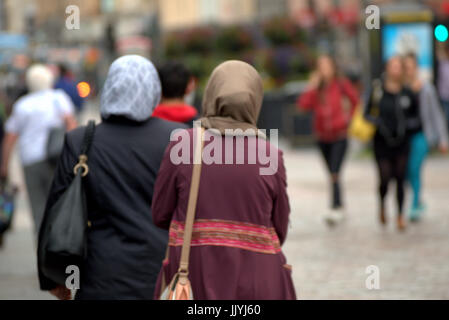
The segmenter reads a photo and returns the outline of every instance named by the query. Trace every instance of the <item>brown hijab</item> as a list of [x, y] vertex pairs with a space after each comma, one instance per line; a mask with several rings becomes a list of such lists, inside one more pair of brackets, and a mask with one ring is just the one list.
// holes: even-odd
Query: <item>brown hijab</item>
[[231, 60], [223, 63], [216, 67], [211, 76], [207, 84], [204, 95], [202, 107], [204, 116], [200, 119], [203, 127], [207, 129], [218, 129], [223, 136], [225, 133], [225, 129], [243, 129], [241, 130], [252, 129], [257, 132], [256, 124], [262, 104], [263, 96], [263, 87], [262, 80], [258, 72], [250, 65], [244, 62], [235, 60]]

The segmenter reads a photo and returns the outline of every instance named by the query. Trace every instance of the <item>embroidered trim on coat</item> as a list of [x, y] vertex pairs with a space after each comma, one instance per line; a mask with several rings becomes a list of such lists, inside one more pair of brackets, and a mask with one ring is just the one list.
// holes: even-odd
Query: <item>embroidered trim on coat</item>
[[[207, 245], [233, 247], [260, 253], [275, 254], [281, 251], [280, 242], [276, 233], [273, 227], [269, 227], [248, 223], [233, 221], [214, 219], [199, 219], [194, 222], [192, 237], [191, 246], [203, 246]], [[169, 246], [182, 246], [184, 233], [184, 222], [172, 221], [170, 226], [169, 235]]]

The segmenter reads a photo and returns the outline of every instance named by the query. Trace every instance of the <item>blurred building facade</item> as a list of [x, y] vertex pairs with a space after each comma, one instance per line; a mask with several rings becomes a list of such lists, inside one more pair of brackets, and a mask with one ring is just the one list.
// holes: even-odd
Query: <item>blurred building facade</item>
[[253, 20], [255, 9], [255, 0], [242, 1], [238, 0], [166, 0], [164, 1], [159, 1], [159, 13], [161, 28], [164, 30], [171, 30], [200, 25], [213, 23], [218, 24], [244, 23]]
[[[210, 24], [218, 25], [245, 24], [261, 21], [275, 17], [288, 17], [293, 18], [300, 24], [306, 21], [315, 22], [307, 18], [317, 15], [326, 15], [336, 4], [346, 6], [351, 3], [359, 3], [359, 0], [343, 0], [337, 1], [317, 0], [172, 0], [0, 0], [0, 25], [6, 32], [27, 34], [40, 43], [66, 43], [93, 42], [102, 40], [108, 25], [113, 25], [115, 34], [119, 37], [134, 34], [145, 34], [157, 23], [158, 31], [163, 32]], [[80, 9], [81, 30], [66, 30], [65, 23], [67, 16], [65, 10], [68, 5], [76, 5]]]
[[55, 36], [61, 34], [66, 16], [65, 10], [67, 6], [72, 5], [78, 6], [83, 27], [89, 35], [94, 27], [92, 20], [104, 25], [112, 19], [118, 24], [122, 18], [126, 19], [158, 16], [159, 29], [167, 31], [206, 24], [233, 24], [246, 23], [268, 19], [276, 16], [292, 17], [300, 24], [314, 24], [313, 19], [320, 17], [328, 17], [341, 11], [345, 12], [350, 11], [360, 14], [365, 6], [372, 4], [407, 3], [414, 2], [424, 4], [434, 9], [437, 14], [449, 13], [449, 1], [445, 0], [301, 0], [0, 0], [0, 28], [6, 31], [16, 33], [32, 33], [43, 29], [53, 40]]
[[[449, 1], [445, 0], [273, 0], [0, 0], [0, 29], [9, 33], [25, 35], [29, 37], [31, 46], [50, 47], [65, 46], [75, 48], [86, 46], [98, 46], [110, 51], [118, 50], [117, 54], [126, 53], [129, 48], [136, 47], [141, 50], [150, 52], [152, 47], [160, 44], [159, 39], [169, 32], [201, 26], [216, 25], [252, 25], [274, 18], [282, 18], [289, 19], [299, 26], [313, 33], [313, 43], [307, 43], [329, 51], [340, 57], [344, 64], [351, 64], [354, 56], [358, 55], [357, 29], [361, 26], [360, 21], [364, 15], [364, 8], [370, 4], [382, 5], [404, 3], [417, 3], [432, 8], [436, 15], [449, 16]], [[76, 5], [79, 9], [81, 29], [77, 30], [68, 30], [65, 26], [67, 16], [66, 9], [70, 5]]]
[[[33, 37], [37, 37], [36, 41], [50, 42], [83, 41], [95, 41], [101, 38], [104, 34], [105, 26], [109, 23], [115, 23], [120, 31], [124, 29], [123, 33], [127, 33], [126, 27], [137, 24], [134, 22], [128, 23], [121, 23], [122, 20], [141, 20], [154, 14], [157, 8], [157, 0], [61, 0], [0, 0], [0, 9], [2, 13], [0, 17], [6, 17], [0, 21], [3, 30], [12, 33], [22, 33]], [[80, 22], [81, 28], [77, 30], [66, 31], [65, 24], [68, 13], [66, 13], [66, 8], [71, 5], [76, 5], [79, 9]]]

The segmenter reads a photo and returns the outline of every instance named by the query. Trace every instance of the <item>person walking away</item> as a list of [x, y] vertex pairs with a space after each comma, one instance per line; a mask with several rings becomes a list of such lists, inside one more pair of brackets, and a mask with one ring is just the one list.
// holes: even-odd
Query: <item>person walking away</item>
[[13, 106], [12, 112], [5, 124], [5, 135], [2, 148], [2, 160], [0, 168], [0, 178], [7, 180], [9, 160], [15, 144], [18, 139], [20, 157], [23, 167], [26, 185], [32, 213], [36, 235], [38, 233], [45, 207], [45, 203], [50, 187], [55, 168], [53, 163], [47, 158], [47, 146], [50, 132], [53, 128], [64, 127], [68, 131], [74, 129], [77, 125], [73, 112], [73, 106], [69, 98], [63, 91], [53, 89], [53, 75], [48, 67], [37, 64], [30, 67], [26, 74], [26, 81], [29, 93], [19, 99]]
[[2, 150], [2, 146], [4, 138], [5, 133], [4, 126], [7, 116], [7, 110], [8, 98], [2, 88], [0, 88], [0, 159], [3, 157], [1, 156]]
[[[164, 255], [168, 237], [167, 232], [158, 228], [153, 224], [151, 209], [155, 178], [172, 131], [178, 128], [188, 128], [184, 125], [150, 117], [161, 97], [161, 85], [155, 68], [149, 60], [137, 55], [126, 55], [115, 60], [110, 67], [100, 98], [100, 109], [102, 121], [96, 127], [88, 157], [89, 174], [83, 179], [87, 202], [88, 219], [90, 223], [87, 233], [87, 258], [79, 268], [81, 276], [80, 288], [76, 293], [75, 299], [81, 300], [104, 299], [152, 299], [155, 283]], [[85, 130], [83, 126], [67, 134], [63, 151], [48, 198], [43, 225], [46, 225], [48, 211], [69, 186], [73, 178], [73, 168], [77, 162]], [[70, 292], [64, 287], [58, 286], [43, 274], [39, 255], [38, 260], [40, 286], [41, 290], [48, 290], [61, 299], [70, 298]]]
[[[230, 299], [234, 300], [251, 299], [296, 299], [290, 268], [280, 248], [286, 238], [290, 208], [286, 188], [286, 174], [281, 151], [266, 141], [264, 134], [259, 134], [256, 125], [263, 98], [262, 80], [257, 71], [249, 64], [239, 61], [227, 61], [218, 66], [213, 72], [206, 87], [203, 102], [201, 125], [207, 130], [204, 134], [204, 163], [201, 170], [190, 254], [189, 277], [193, 290], [193, 298], [201, 300]], [[155, 224], [164, 229], [169, 229], [169, 244], [168, 255], [163, 265], [155, 292], [155, 299], [160, 297], [163, 277], [169, 282], [179, 270], [189, 193], [192, 180], [193, 154], [187, 154], [187, 161], [177, 165], [171, 159], [172, 153], [178, 154], [180, 140], [172, 142], [167, 149], [157, 177], [153, 202], [153, 219]], [[257, 155], [256, 145], [270, 153], [270, 158], [277, 159], [278, 166], [265, 167], [258, 158], [253, 165], [248, 161], [237, 162], [237, 152], [252, 155]], [[206, 164], [206, 153], [213, 145], [220, 146], [212, 152], [221, 160]], [[189, 129], [184, 136], [187, 148], [193, 144], [193, 129]], [[268, 170], [264, 176], [259, 170], [264, 168]]]
[[438, 71], [437, 86], [440, 99], [443, 110], [445, 114], [446, 124], [449, 125], [449, 46], [445, 45], [437, 51], [438, 63]]
[[[1, 158], [1, 153], [4, 135], [5, 134], [4, 129], [4, 124], [6, 116], [6, 109], [7, 99], [6, 95], [3, 91], [3, 87], [0, 87], [0, 160]], [[0, 231], [0, 249], [2, 248], [4, 241], [3, 242], [4, 234], [4, 233]], [[5, 184], [5, 181], [0, 180], [0, 187]], [[0, 221], [1, 225], [2, 221]]]
[[411, 137], [410, 152], [407, 177], [413, 192], [413, 199], [409, 214], [409, 220], [414, 221], [419, 220], [421, 215], [424, 211], [425, 207], [421, 200], [422, 183], [421, 182], [421, 175], [423, 164], [431, 147], [438, 146], [441, 153], [447, 153], [448, 149], [448, 136], [447, 127], [435, 87], [429, 82], [424, 82], [419, 76], [419, 71], [417, 63], [417, 58], [415, 54], [409, 54], [404, 57], [405, 77], [407, 86], [412, 90], [417, 97], [419, 108], [419, 118], [420, 124], [415, 130]]
[[170, 121], [185, 123], [192, 127], [192, 121], [196, 119], [198, 114], [197, 109], [185, 102], [187, 96], [194, 90], [195, 82], [190, 72], [183, 64], [175, 62], [168, 62], [161, 67], [158, 71], [162, 87], [162, 99], [160, 104], [154, 109], [153, 116]]
[[347, 133], [349, 125], [359, 100], [358, 94], [349, 80], [339, 75], [335, 62], [329, 55], [322, 55], [318, 57], [316, 69], [312, 74], [305, 92], [298, 98], [297, 103], [300, 109], [304, 110], [313, 111], [314, 127], [315, 134], [318, 140], [318, 144], [330, 175], [332, 193], [331, 202], [331, 211], [325, 215], [325, 221], [331, 226], [341, 221], [344, 217], [343, 212], [344, 204], [342, 199], [341, 182], [341, 169], [347, 149], [348, 142]]
[[64, 91], [70, 98], [75, 108], [76, 113], [78, 114], [82, 111], [84, 100], [79, 94], [76, 83], [73, 78], [73, 75], [67, 67], [63, 63], [58, 65], [59, 76], [55, 84], [55, 89], [60, 89]]
[[379, 212], [379, 218], [382, 225], [386, 225], [387, 221], [386, 205], [385, 201], [390, 181], [394, 179], [396, 183], [397, 217], [397, 227], [400, 231], [405, 230], [406, 225], [403, 216], [403, 211], [405, 195], [404, 185], [408, 162], [410, 133], [419, 128], [419, 110], [415, 95], [408, 89], [403, 86], [403, 70], [402, 61], [399, 56], [394, 56], [387, 61], [385, 69], [385, 77], [383, 81], [375, 80], [367, 102], [364, 114], [367, 120], [375, 125], [376, 131], [374, 138], [374, 153], [379, 175], [379, 197], [380, 201]]

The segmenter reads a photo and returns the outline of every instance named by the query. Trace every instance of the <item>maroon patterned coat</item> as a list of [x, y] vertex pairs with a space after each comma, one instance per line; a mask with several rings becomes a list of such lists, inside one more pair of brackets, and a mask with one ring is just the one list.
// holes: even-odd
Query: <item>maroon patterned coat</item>
[[[233, 139], [233, 164], [203, 164], [202, 169], [190, 257], [189, 276], [192, 285], [194, 299], [296, 299], [295, 292], [291, 276], [291, 268], [281, 250], [281, 246], [286, 238], [290, 211], [286, 189], [286, 175], [281, 152], [264, 139], [253, 136], [244, 138], [245, 164], [236, 164], [236, 138], [217, 135], [213, 139], [222, 139], [223, 163], [224, 159], [225, 139]], [[183, 232], [192, 172], [192, 164], [173, 164], [170, 158], [170, 152], [177, 142], [172, 142], [167, 149], [157, 177], [152, 207], [153, 220], [156, 226], [169, 230], [169, 243], [170, 247], [168, 259], [164, 260], [162, 269], [156, 286], [155, 297], [159, 298], [162, 272], [169, 283], [178, 269], [183, 239]], [[260, 175], [259, 168], [263, 167], [259, 160], [254, 164], [248, 164], [247, 152], [256, 152], [256, 142], [263, 144], [270, 152], [278, 157], [278, 165], [274, 175]], [[205, 141], [205, 152], [210, 142]], [[190, 163], [192, 163], [192, 150], [191, 146]], [[192, 140], [192, 130], [188, 132]]]

